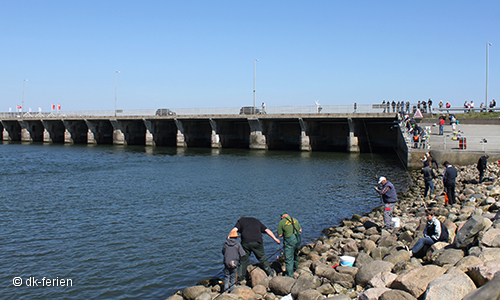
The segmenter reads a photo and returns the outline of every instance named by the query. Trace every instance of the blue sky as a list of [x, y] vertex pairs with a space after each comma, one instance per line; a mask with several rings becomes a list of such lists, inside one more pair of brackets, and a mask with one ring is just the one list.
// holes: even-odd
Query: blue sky
[[25, 109], [49, 111], [51, 103], [60, 103], [63, 110], [114, 110], [115, 90], [115, 71], [119, 70], [118, 79], [118, 109], [138, 109], [206, 107], [237, 107], [253, 104], [253, 62], [257, 57], [257, 103], [265, 102], [267, 106], [296, 105], [313, 105], [316, 99], [323, 105], [362, 104], [380, 103], [384, 100], [403, 100], [415, 101], [427, 99], [449, 101], [456, 106], [472, 100], [478, 105], [485, 100], [486, 78], [486, 42], [492, 42], [489, 52], [489, 99], [500, 97], [500, 1], [216, 1], [1, 1], [0, 20], [1, 61], [0, 74], [0, 111], [14, 110], [22, 101], [23, 80], [28, 79], [24, 88]]

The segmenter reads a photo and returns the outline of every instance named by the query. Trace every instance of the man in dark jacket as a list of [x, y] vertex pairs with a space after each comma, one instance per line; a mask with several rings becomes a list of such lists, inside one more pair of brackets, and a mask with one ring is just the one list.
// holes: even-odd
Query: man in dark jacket
[[239, 267], [238, 268], [238, 282], [244, 279], [246, 275], [249, 258], [253, 252], [265, 271], [268, 275], [272, 275], [273, 273], [270, 267], [269, 262], [264, 250], [262, 235], [264, 232], [270, 236], [276, 243], [280, 244], [280, 240], [276, 238], [271, 230], [269, 229], [257, 219], [252, 217], [241, 217], [237, 222], [233, 230], [241, 233], [242, 246], [246, 254], [241, 258]]
[[431, 245], [439, 241], [448, 242], [449, 234], [446, 227], [435, 217], [435, 213], [430, 210], [426, 210], [426, 216], [427, 222], [423, 233], [424, 237], [420, 238], [410, 251], [410, 256], [413, 256], [414, 253], [418, 253], [425, 245]]
[[396, 191], [394, 185], [390, 182], [384, 177], [379, 177], [379, 184], [382, 184], [382, 189], [376, 188], [374, 189], [382, 196], [382, 200], [385, 205], [383, 214], [384, 222], [384, 228], [389, 229], [393, 229], [394, 225], [392, 221], [392, 213], [395, 207], [396, 202], [398, 201]]
[[485, 155], [480, 157], [477, 164], [477, 168], [479, 172], [479, 182], [480, 184], [483, 180], [484, 175], [485, 171], [487, 168], [487, 159], [490, 157], [487, 155]]
[[446, 161], [442, 164], [446, 167], [445, 168], [443, 175], [443, 182], [448, 199], [449, 203], [451, 205], [455, 204], [455, 181], [457, 176], [457, 172], [456, 168], [451, 165], [448, 161]]
[[424, 193], [424, 198], [427, 197], [427, 193], [430, 187], [430, 191], [429, 196], [430, 197], [434, 190], [434, 186], [433, 179], [437, 177], [431, 168], [429, 164], [429, 160], [423, 161], [424, 165], [424, 166], [421, 171], [424, 177], [425, 188]]

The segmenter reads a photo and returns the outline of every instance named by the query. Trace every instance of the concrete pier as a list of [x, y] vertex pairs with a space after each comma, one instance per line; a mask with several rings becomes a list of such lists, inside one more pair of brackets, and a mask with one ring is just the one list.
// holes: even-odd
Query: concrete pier
[[349, 152], [387, 152], [399, 147], [397, 130], [392, 130], [397, 120], [396, 114], [368, 114], [352, 113], [350, 114], [293, 114], [233, 115], [146, 116], [108, 117], [71, 117], [65, 118], [51, 117], [7, 118], [0, 120], [3, 141], [14, 141], [75, 144], [98, 144], [161, 146], [221, 148], [240, 148], [265, 150], [326, 151]]

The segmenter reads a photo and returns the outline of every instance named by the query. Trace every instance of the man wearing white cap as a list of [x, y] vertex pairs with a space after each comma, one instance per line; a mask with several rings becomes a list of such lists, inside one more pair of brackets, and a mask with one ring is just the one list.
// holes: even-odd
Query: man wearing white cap
[[383, 214], [384, 222], [384, 229], [392, 229], [394, 226], [392, 220], [392, 211], [394, 210], [396, 202], [398, 201], [396, 191], [394, 185], [390, 182], [384, 177], [380, 177], [378, 183], [383, 185], [381, 190], [377, 186], [375, 189], [382, 197], [382, 199], [385, 205]]

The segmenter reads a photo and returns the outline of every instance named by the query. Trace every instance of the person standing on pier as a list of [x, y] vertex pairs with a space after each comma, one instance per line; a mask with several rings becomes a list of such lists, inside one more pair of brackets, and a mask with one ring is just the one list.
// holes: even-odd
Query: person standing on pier
[[487, 154], [485, 155], [480, 157], [477, 164], [477, 168], [479, 172], [479, 182], [480, 184], [483, 180], [484, 175], [485, 171], [487, 168], [487, 160], [489, 157]]
[[439, 134], [440, 135], [444, 135], [444, 126], [445, 122], [444, 118], [445, 120], [444, 116], [441, 116], [440, 119]]
[[272, 275], [273, 273], [270, 267], [269, 262], [264, 250], [262, 234], [264, 232], [270, 236], [276, 243], [280, 244], [280, 240], [276, 238], [271, 230], [269, 229], [257, 219], [252, 217], [240, 217], [232, 231], [240, 232], [241, 234], [242, 246], [245, 252], [245, 256], [242, 257], [238, 269], [238, 281], [241, 281], [245, 278], [250, 256], [253, 252], [267, 275]]
[[287, 212], [283, 212], [281, 215], [281, 220], [278, 224], [278, 237], [283, 237], [283, 244], [285, 260], [286, 268], [286, 277], [293, 277], [294, 271], [298, 269], [299, 257], [299, 251], [301, 244], [301, 235], [302, 229], [299, 223], [296, 219], [289, 216]]
[[443, 164], [445, 168], [443, 175], [443, 182], [445, 189], [446, 194], [448, 198], [449, 204], [453, 205], [454, 204], [456, 203], [455, 198], [455, 181], [457, 176], [457, 172], [456, 168], [451, 165], [447, 160]]
[[396, 191], [394, 185], [390, 182], [384, 177], [380, 177], [378, 183], [383, 185], [381, 190], [377, 187], [374, 189], [381, 195], [384, 205], [385, 205], [383, 214], [384, 222], [384, 229], [393, 229], [394, 225], [392, 221], [392, 213], [395, 207], [397, 200], [398, 202]]

